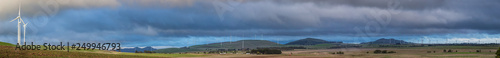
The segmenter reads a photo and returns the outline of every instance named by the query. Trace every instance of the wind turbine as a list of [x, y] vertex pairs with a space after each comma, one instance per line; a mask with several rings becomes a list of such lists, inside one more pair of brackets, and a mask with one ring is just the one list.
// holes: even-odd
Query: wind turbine
[[257, 35], [254, 34], [254, 40], [257, 40]]
[[245, 42], [244, 41], [246, 40], [242, 40], [242, 49], [244, 49], [244, 46]]
[[261, 34], [261, 36], [260, 40], [263, 40], [263, 34]]
[[[10, 22], [17, 20], [18, 23], [18, 26], [17, 27], [18, 27], [18, 43], [21, 45], [22, 43], [21, 43], [21, 30], [20, 29], [21, 29], [20, 25], [22, 23], [24, 24], [24, 29], [26, 29], [26, 26], [27, 24], [24, 24], [24, 22], [21, 17], [20, 10], [21, 10], [21, 4], [19, 5], [19, 8], [18, 8], [18, 16], [15, 19], [11, 20]], [[24, 34], [24, 35], [26, 35]], [[24, 32], [25, 33], [25, 32]]]
[[482, 44], [481, 43], [480, 39], [477, 40], [479, 41], [478, 44]]
[[229, 43], [232, 44], [232, 36], [230, 36], [230, 40]]

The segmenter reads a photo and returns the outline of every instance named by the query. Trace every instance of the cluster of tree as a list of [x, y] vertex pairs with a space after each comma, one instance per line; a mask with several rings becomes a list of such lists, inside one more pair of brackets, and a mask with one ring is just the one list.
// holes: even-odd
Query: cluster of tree
[[[450, 48], [449, 50], [444, 49], [443, 52], [453, 52]], [[455, 52], [458, 52], [456, 49]]]
[[372, 53], [397, 53], [395, 51], [391, 51], [383, 50], [376, 50]]
[[427, 53], [436, 53], [436, 51], [427, 51]]
[[144, 53], [156, 53], [154, 51], [150, 51], [144, 50]]
[[144, 50], [144, 52], [140, 51], [135, 51], [135, 53], [156, 53], [154, 51], [150, 51]]
[[344, 52], [340, 51], [338, 52], [333, 52], [329, 54], [344, 54]]
[[301, 49], [307, 49], [305, 47], [301, 46], [299, 47], [257, 47], [257, 49], [270, 49], [283, 50], [288, 50]]
[[204, 50], [209, 51], [214, 51], [212, 50], [221, 51], [245, 51], [250, 50], [250, 48], [246, 48], [236, 49], [208, 49], [208, 48]]
[[496, 58], [500, 58], [500, 47], [495, 54], [497, 55]]
[[379, 45], [379, 47], [421, 47], [423, 46], [413, 45]]
[[[214, 54], [227, 53], [231, 53], [236, 54], [238, 52], [236, 51], [209, 51], [208, 54]], [[205, 54], [207, 54], [207, 52], [202, 52]]]
[[329, 47], [329, 49], [333, 49], [344, 48], [361, 48], [363, 46], [359, 45], [341, 45], [337, 46]]
[[271, 49], [253, 49], [255, 50], [251, 50], [250, 53], [255, 54], [281, 54], [282, 53], [281, 50]]

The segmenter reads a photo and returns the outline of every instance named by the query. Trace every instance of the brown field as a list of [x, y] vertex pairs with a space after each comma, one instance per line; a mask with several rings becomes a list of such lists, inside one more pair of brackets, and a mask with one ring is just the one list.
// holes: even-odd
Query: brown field
[[6, 46], [0, 45], [0, 58], [62, 58], [60, 57], [65, 58], [165, 58], [184, 57], [198, 57], [205, 56], [207, 55], [203, 55], [185, 54], [170, 54], [150, 53], [133, 53], [117, 52], [113, 51], [95, 50], [71, 50], [68, 52], [69, 51], [56, 50], [58, 51], [52, 50], [15, 50], [15, 48], [11, 46]]
[[0, 58], [36, 58], [34, 57], [41, 58], [39, 57], [46, 58], [62, 57], [77, 58], [97, 58], [95, 57], [102, 58], [114, 58], [131, 57], [135, 58], [146, 57], [148, 56], [142, 56], [124, 55], [116, 55], [110, 54], [94, 53], [76, 52], [58, 51], [40, 50], [15, 50], [14, 47], [10, 46], [4, 46], [0, 45]]
[[[449, 46], [454, 48], [450, 48], [454, 52], [443, 52], [443, 48], [447, 47], [428, 47], [406, 48], [353, 48], [331, 49], [299, 49], [291, 51], [283, 51], [282, 54], [269, 54], [265, 55], [247, 54], [167, 54], [155, 53], [151, 54], [145, 53], [127, 53], [108, 51], [72, 51], [68, 52], [64, 51], [57, 51], [35, 50], [26, 50], [24, 51], [16, 50], [11, 46], [0, 46], [0, 58], [29, 58], [40, 57], [45, 58], [62, 57], [75, 58], [73, 57], [80, 58], [494, 58], [497, 47], [477, 47], [471, 46], [471, 48], [465, 48], [461, 46]], [[373, 51], [376, 50], [381, 50], [396, 51], [396, 53], [382, 54], [374, 54]], [[344, 54], [330, 54], [330, 53], [339, 51], [346, 53]], [[435, 52], [427, 53], [427, 51], [437, 51]], [[482, 52], [475, 52], [480, 49]], [[455, 52], [456, 49], [459, 52]]]
[[[443, 49], [405, 49], [385, 48], [344, 48], [342, 49], [327, 49], [307, 50], [301, 50], [287, 51], [283, 51], [283, 54], [265, 55], [255, 55], [235, 54], [226, 54], [222, 55], [218, 54], [215, 54], [211, 56], [203, 57], [185, 57], [188, 58], [494, 58], [495, 56], [496, 49], [482, 49], [481, 48], [482, 52], [476, 52], [476, 49], [453, 49], [452, 48], [453, 52], [443, 52]], [[381, 50], [395, 51], [398, 53], [382, 54], [376, 54], [372, 53], [373, 51], [378, 49]], [[339, 52], [337, 51], [341, 51], [345, 53], [346, 54], [329, 54], [332, 52]], [[432, 53], [427, 53], [427, 51], [436, 51], [436, 53], [430, 52]], [[456, 53], [455, 50], [459, 50]], [[368, 52], [370, 53], [365, 53]]]

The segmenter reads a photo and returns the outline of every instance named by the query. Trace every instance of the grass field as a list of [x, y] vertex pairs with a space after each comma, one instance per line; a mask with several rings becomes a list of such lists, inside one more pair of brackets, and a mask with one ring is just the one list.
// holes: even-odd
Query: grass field
[[15, 45], [10, 44], [8, 43], [0, 42], [0, 58], [4, 57], [11, 58], [61, 58], [59, 57], [68, 58], [162, 58], [181, 57], [198, 57], [209, 56], [207, 55], [187, 54], [169, 54], [149, 53], [128, 53], [111, 51], [99, 50], [70, 50], [69, 52], [65, 50], [15, 50]]
[[[497, 51], [498, 47], [486, 46], [441, 46], [419, 47], [376, 47], [354, 48], [350, 48], [328, 49], [300, 49], [289, 51], [283, 51], [282, 54], [268, 54], [264, 55], [246, 54], [240, 54], [244, 52], [239, 52], [239, 54], [189, 54], [191, 53], [185, 54], [176, 54], [178, 53], [173, 54], [153, 53], [130, 53], [110, 51], [100, 50], [70, 50], [69, 52], [60, 50], [59, 51], [43, 50], [14, 50], [14, 46], [12, 44], [0, 42], [0, 56], [10, 58], [53, 58], [58, 57], [67, 58], [99, 58], [493, 58], [497, 55], [493, 54]], [[380, 54], [376, 54], [372, 52], [375, 50], [382, 50], [395, 51], [398, 53]], [[316, 48], [323, 48], [326, 46], [333, 46], [324, 44], [320, 45], [313, 45], [307, 47]], [[443, 49], [452, 49], [454, 52], [443, 52]], [[338, 52], [339, 50], [346, 54], [330, 54], [333, 52]], [[481, 52], [476, 52], [476, 50], [481, 50]], [[429, 54], [428, 51], [433, 51]]]
[[0, 50], [0, 56], [4, 57], [13, 58], [32, 58], [39, 57], [46, 58], [63, 57], [80, 57], [84, 58], [101, 57], [113, 57], [111, 58], [120, 57], [130, 57], [134, 58], [149, 57], [147, 56], [142, 56], [124, 55], [107, 54], [95, 53], [91, 53], [79, 52], [75, 52], [57, 51], [39, 50], [14, 50], [14, 47], [8, 46], [0, 46], [1, 47]]
[[[283, 54], [261, 55], [251, 55], [233, 54], [225, 55], [205, 56], [208, 58], [493, 58], [496, 56], [495, 53], [497, 51], [498, 47], [476, 46], [434, 46], [432, 47], [424, 47], [402, 48], [351, 48], [329, 49], [301, 49], [289, 51], [283, 51]], [[376, 54], [372, 52], [375, 50], [381, 50], [396, 51], [396, 53]], [[454, 51], [452, 52], [443, 52], [444, 47], [450, 47], [445, 49], [451, 49]], [[346, 54], [330, 54], [334, 52], [339, 52], [337, 51], [341, 51], [345, 53]], [[481, 50], [481, 52], [476, 52], [476, 50]], [[428, 51], [433, 51], [430, 53], [426, 52]], [[436, 51], [435, 53], [433, 52]], [[370, 52], [368, 53], [365, 52]]]
[[426, 46], [424, 47], [364, 47], [367, 48], [390, 48], [405, 49], [430, 49], [428, 48], [433, 49], [496, 49], [499, 47], [485, 46]]
[[0, 42], [0, 45], [5, 46], [11, 46], [15, 47], [16, 45], [8, 43], [2, 42]]

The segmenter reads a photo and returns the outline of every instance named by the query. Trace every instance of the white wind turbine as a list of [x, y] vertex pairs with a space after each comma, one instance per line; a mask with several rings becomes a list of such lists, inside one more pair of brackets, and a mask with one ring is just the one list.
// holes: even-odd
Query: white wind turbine
[[[17, 20], [18, 21], [18, 42], [19, 44], [23, 44], [21, 43], [21, 30], [20, 29], [21, 29], [20, 24], [23, 23], [23, 27], [24, 27], [24, 29], [26, 29], [26, 26], [27, 24], [25, 24], [21, 17], [20, 10], [21, 10], [21, 4], [19, 5], [19, 9], [18, 9], [18, 16], [15, 19], [11, 20], [10, 22]], [[24, 30], [24, 33], [25, 33], [25, 30]], [[25, 34], [24, 34], [25, 35]], [[25, 36], [24, 37], [25, 37]]]
[[23, 32], [23, 42], [27, 42], [24, 40], [27, 38], [25, 37], [26, 31], [26, 26], [28, 23], [24, 24], [23, 25], [23, 29], [24, 27]]

